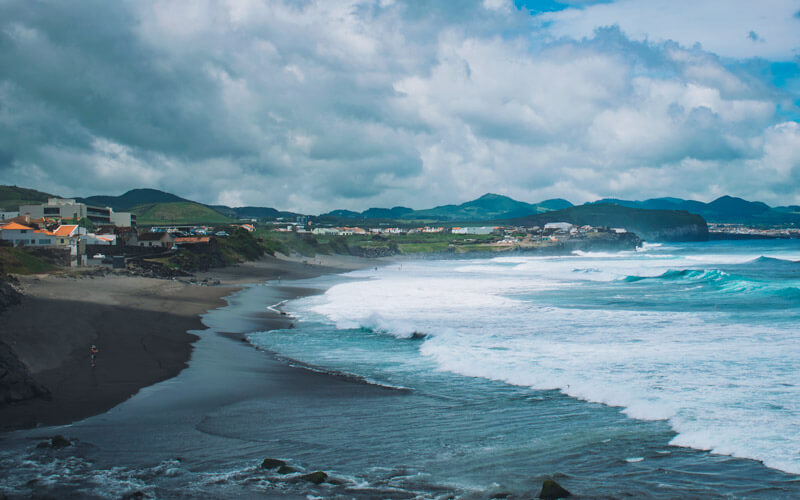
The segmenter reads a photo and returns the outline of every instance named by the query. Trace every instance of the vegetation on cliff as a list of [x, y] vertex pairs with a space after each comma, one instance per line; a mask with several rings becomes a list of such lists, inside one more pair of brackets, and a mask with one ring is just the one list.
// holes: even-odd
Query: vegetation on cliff
[[[219, 238], [212, 238], [208, 244], [189, 245], [180, 249], [174, 254], [167, 258], [162, 262], [173, 268], [188, 272], [224, 266], [257, 259], [265, 254], [266, 250], [249, 231], [239, 227], [223, 227], [219, 230], [226, 230], [230, 236]], [[152, 262], [160, 259], [151, 259]]]
[[43, 252], [37, 252], [41, 255], [35, 255], [21, 248], [16, 248], [0, 245], [0, 268], [8, 273], [21, 274], [35, 274], [49, 272], [58, 269], [57, 265], [51, 260], [47, 259]]
[[605, 226], [622, 228], [635, 233], [647, 241], [704, 241], [708, 239], [708, 229], [706, 221], [699, 215], [677, 210], [654, 210], [625, 207], [614, 204], [605, 203], [576, 206], [565, 209], [506, 221], [511, 224], [528, 225], [542, 225], [552, 222], [566, 222], [578, 225]]

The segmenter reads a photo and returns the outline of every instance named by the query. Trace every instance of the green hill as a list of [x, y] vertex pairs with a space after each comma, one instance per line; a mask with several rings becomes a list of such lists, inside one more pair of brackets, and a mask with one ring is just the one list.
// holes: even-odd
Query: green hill
[[119, 196], [97, 195], [84, 198], [78, 198], [77, 201], [90, 205], [109, 207], [117, 211], [126, 211], [131, 209], [136, 206], [163, 203], [186, 202], [190, 201], [170, 193], [154, 189], [142, 188], [144, 189], [133, 189]]
[[576, 225], [606, 226], [625, 229], [648, 241], [704, 241], [708, 239], [708, 228], [706, 222], [701, 216], [684, 211], [670, 210], [654, 210], [634, 208], [608, 203], [575, 206], [561, 210], [504, 221], [511, 225], [542, 226], [551, 222], [566, 222]]
[[17, 211], [20, 205], [46, 203], [48, 199], [57, 196], [31, 189], [14, 186], [4, 185], [0, 187], [0, 208], [4, 211]]
[[196, 224], [205, 223], [209, 224], [230, 223], [235, 221], [204, 205], [197, 203], [186, 201], [181, 202], [161, 203], [148, 204], [132, 207], [131, 211], [137, 215], [137, 222], [140, 225], [157, 224]]
[[534, 214], [544, 210], [530, 204], [518, 201], [506, 196], [488, 193], [479, 198], [459, 205], [445, 205], [423, 210], [418, 210], [408, 216], [409, 218], [450, 220], [455, 221], [489, 220], [501, 218], [510, 218]]

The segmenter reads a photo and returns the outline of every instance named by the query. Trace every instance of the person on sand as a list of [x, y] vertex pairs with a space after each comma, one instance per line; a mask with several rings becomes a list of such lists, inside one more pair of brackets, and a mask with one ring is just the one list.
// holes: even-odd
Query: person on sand
[[91, 345], [90, 350], [90, 357], [91, 367], [94, 368], [96, 363], [96, 356], [99, 351], [95, 345]]

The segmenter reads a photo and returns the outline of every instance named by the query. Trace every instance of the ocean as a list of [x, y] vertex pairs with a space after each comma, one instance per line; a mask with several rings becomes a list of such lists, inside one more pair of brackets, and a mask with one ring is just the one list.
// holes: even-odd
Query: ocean
[[[232, 298], [229, 306], [206, 315], [211, 330], [198, 343], [190, 368], [174, 379], [151, 387], [108, 413], [59, 430], [88, 443], [77, 458], [32, 452], [36, 430], [7, 435], [0, 458], [0, 493], [31, 493], [30, 480], [47, 492], [70, 483], [66, 491], [83, 496], [114, 497], [135, 490], [152, 497], [177, 498], [205, 494], [222, 497], [425, 498], [529, 498], [535, 496], [543, 480], [550, 477], [583, 498], [800, 498], [800, 330], [800, 240], [651, 244], [635, 252], [541, 256], [518, 254], [476, 259], [408, 259], [335, 277], [326, 276], [298, 284], [325, 290], [280, 306], [296, 319], [290, 330], [254, 331], [248, 315], [273, 304], [268, 286], [249, 287]], [[264, 457], [281, 458], [301, 470], [326, 470], [340, 484], [316, 486], [258, 469]], [[259, 352], [213, 334], [214, 330], [245, 333]], [[204, 397], [197, 388], [216, 395], [213, 404], [181, 400]], [[289, 376], [276, 365], [295, 367]]]

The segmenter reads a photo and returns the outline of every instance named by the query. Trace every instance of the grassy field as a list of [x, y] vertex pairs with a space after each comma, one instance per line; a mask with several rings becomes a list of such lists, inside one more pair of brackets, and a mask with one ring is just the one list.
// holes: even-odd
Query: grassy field
[[455, 235], [447, 233], [421, 233], [406, 235], [365, 235], [337, 236], [287, 232], [277, 232], [264, 229], [258, 229], [255, 236], [260, 239], [260, 243], [271, 255], [276, 251], [286, 254], [293, 251], [303, 256], [312, 257], [318, 254], [337, 254], [362, 255], [364, 250], [385, 248], [390, 249], [392, 253], [410, 254], [421, 253], [436, 253], [452, 251], [450, 246], [455, 246], [455, 252], [473, 248], [482, 251], [492, 248], [486, 245], [498, 237], [490, 235]]
[[213, 210], [203, 205], [191, 202], [173, 202], [171, 203], [160, 203], [141, 205], [132, 208], [131, 211], [137, 215], [137, 223], [140, 225], [155, 224], [222, 224], [234, 222], [232, 220]]

